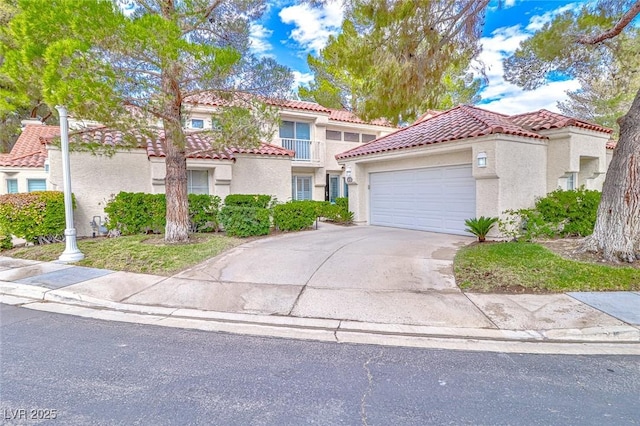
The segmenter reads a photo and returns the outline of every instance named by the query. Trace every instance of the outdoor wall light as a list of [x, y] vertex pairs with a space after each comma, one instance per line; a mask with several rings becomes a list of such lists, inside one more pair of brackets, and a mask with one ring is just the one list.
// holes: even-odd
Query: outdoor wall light
[[350, 166], [347, 166], [346, 171], [346, 177], [349, 178], [350, 178], [352, 174], [352, 170]]
[[487, 166], [487, 154], [484, 152], [480, 152], [477, 156], [477, 166], [483, 168]]

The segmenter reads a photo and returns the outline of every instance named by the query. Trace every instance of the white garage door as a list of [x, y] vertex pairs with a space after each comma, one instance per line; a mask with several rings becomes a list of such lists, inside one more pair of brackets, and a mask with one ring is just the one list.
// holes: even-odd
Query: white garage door
[[370, 224], [377, 225], [456, 234], [465, 234], [464, 220], [475, 217], [475, 180], [472, 176], [472, 165], [463, 165], [374, 173], [370, 173]]

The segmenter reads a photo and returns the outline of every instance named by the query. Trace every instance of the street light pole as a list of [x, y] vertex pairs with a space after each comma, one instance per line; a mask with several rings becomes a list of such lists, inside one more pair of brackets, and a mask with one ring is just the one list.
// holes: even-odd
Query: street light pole
[[65, 249], [59, 258], [59, 262], [69, 263], [76, 262], [84, 259], [84, 254], [78, 249], [76, 241], [76, 229], [74, 228], [73, 209], [69, 159], [68, 120], [66, 107], [62, 106], [56, 106], [60, 117], [61, 141], [64, 197], [65, 211], [66, 228], [64, 232], [65, 236]]

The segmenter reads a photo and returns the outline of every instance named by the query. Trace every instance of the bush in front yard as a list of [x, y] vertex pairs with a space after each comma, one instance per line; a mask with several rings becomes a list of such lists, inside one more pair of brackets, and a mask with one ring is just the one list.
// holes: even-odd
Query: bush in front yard
[[268, 209], [263, 208], [240, 206], [230, 205], [232, 206], [224, 205], [221, 210], [219, 216], [225, 231], [228, 236], [248, 237], [250, 236], [267, 235], [270, 229], [270, 214]]
[[594, 228], [601, 195], [600, 191], [581, 189], [575, 190], [556, 190], [537, 200], [533, 209], [507, 210], [508, 219], [501, 220], [499, 224], [500, 230], [504, 235], [529, 240], [541, 237], [553, 238], [554, 237], [579, 236], [583, 237], [591, 234]]
[[224, 202], [224, 206], [252, 207], [259, 208], [269, 208], [273, 198], [271, 195], [257, 194], [230, 194], [225, 198]]
[[0, 196], [0, 233], [3, 234], [1, 243], [3, 247], [7, 245], [7, 241], [11, 241], [11, 235], [21, 238], [33, 243], [40, 244], [60, 241], [64, 238], [65, 220], [64, 193], [57, 191], [39, 191], [30, 193], [8, 194]]
[[284, 204], [276, 205], [273, 209], [273, 218], [275, 227], [283, 231], [297, 231], [312, 227], [319, 214], [319, 207], [323, 206], [318, 202], [307, 200], [309, 201], [291, 201]]
[[[107, 203], [104, 210], [108, 216], [107, 229], [118, 229], [123, 235], [127, 235], [164, 232], [166, 221], [166, 194], [153, 194], [120, 192]], [[188, 194], [190, 232], [210, 232], [219, 230], [218, 212], [220, 203], [220, 197], [203, 194]]]

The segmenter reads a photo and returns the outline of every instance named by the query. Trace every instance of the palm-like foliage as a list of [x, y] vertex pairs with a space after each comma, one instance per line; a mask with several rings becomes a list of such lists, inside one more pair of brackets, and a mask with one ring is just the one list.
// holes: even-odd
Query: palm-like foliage
[[486, 236], [494, 225], [498, 220], [498, 217], [486, 217], [482, 216], [478, 218], [474, 218], [465, 220], [465, 224], [467, 227], [466, 231], [471, 233], [477, 237], [479, 242], [483, 242], [486, 240]]

